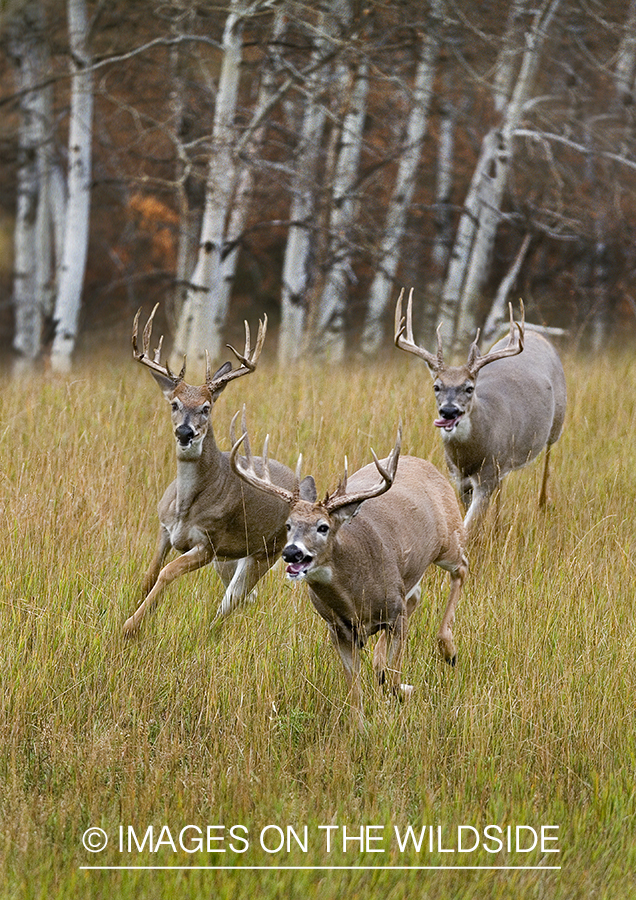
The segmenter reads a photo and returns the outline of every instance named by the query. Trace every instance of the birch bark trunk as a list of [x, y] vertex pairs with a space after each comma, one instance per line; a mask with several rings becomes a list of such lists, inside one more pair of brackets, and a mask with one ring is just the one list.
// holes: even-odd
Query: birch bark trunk
[[222, 276], [222, 257], [226, 240], [227, 224], [232, 202], [232, 188], [235, 178], [236, 165], [232, 147], [235, 136], [234, 124], [237, 104], [242, 52], [243, 17], [246, 9], [244, 0], [232, 0], [225, 26], [222, 43], [223, 58], [215, 107], [211, 152], [206, 183], [205, 202], [197, 260], [179, 316], [173, 351], [175, 359], [186, 355], [192, 360], [203, 361], [206, 348], [214, 361], [220, 357], [223, 330], [227, 313], [227, 298], [223, 298], [218, 291]]
[[75, 348], [89, 240], [93, 98], [93, 76], [91, 70], [91, 58], [88, 46], [88, 20], [85, 0], [68, 0], [68, 22], [71, 54], [72, 90], [68, 150], [68, 200], [66, 210], [64, 245], [55, 308], [55, 335], [51, 353], [51, 364], [54, 371], [65, 373], [70, 370], [72, 354]]
[[375, 275], [371, 286], [365, 323], [362, 336], [361, 349], [364, 354], [371, 355], [378, 351], [384, 337], [383, 320], [399, 263], [407, 215], [412, 200], [423, 141], [426, 133], [439, 51], [438, 23], [443, 12], [441, 2], [437, 1], [432, 4], [430, 28], [421, 43], [415, 78], [411, 110], [407, 126], [405, 147], [401, 155], [395, 184], [389, 206], [379, 253], [375, 263]]
[[354, 77], [349, 108], [342, 125], [341, 140], [334, 180], [329, 228], [329, 247], [328, 254], [330, 263], [325, 280], [318, 310], [317, 337], [320, 347], [320, 352], [333, 362], [342, 361], [345, 351], [345, 324], [347, 285], [352, 273], [351, 254], [351, 231], [357, 207], [354, 189], [359, 169], [368, 89], [368, 63], [361, 59]]
[[9, 26], [9, 51], [15, 67], [16, 87], [21, 96], [20, 110], [16, 211], [14, 235], [14, 282], [13, 286], [14, 330], [13, 347], [18, 355], [13, 370], [19, 375], [30, 369], [41, 350], [42, 320], [52, 279], [51, 221], [48, 185], [47, 147], [49, 115], [49, 90], [38, 86], [45, 74], [48, 55], [45, 38], [45, 20], [40, 0], [30, 0], [18, 10]]
[[614, 73], [617, 95], [623, 104], [629, 103], [633, 98], [636, 73], [636, 0], [631, 0], [623, 36], [618, 51]]
[[463, 346], [474, 334], [477, 324], [478, 301], [489, 270], [504, 191], [513, 155], [513, 133], [520, 123], [524, 107], [531, 95], [543, 48], [550, 25], [562, 0], [545, 0], [536, 14], [531, 28], [525, 37], [525, 47], [520, 68], [511, 97], [505, 107], [501, 127], [492, 130], [485, 136], [480, 157], [472, 181], [458, 229], [442, 299], [443, 312], [454, 324], [454, 344]]
[[[267, 130], [267, 113], [278, 95], [277, 91], [276, 76], [279, 69], [278, 53], [274, 52], [265, 63], [251, 125], [241, 141], [239, 152], [242, 157], [247, 157], [239, 165], [236, 188], [225, 241], [227, 249], [221, 261], [221, 276], [218, 288], [218, 306], [227, 312], [235, 279], [240, 247], [239, 242], [245, 231], [254, 184], [254, 167], [265, 138]], [[272, 29], [271, 40], [273, 47], [283, 36], [286, 24], [283, 8], [276, 12]]]

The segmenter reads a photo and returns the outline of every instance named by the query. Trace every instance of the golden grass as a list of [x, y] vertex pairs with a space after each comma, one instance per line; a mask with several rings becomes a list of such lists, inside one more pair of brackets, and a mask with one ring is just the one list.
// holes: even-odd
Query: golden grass
[[[423, 605], [415, 615], [405, 661], [405, 678], [417, 686], [412, 702], [400, 707], [373, 687], [369, 657], [363, 665], [368, 727], [363, 737], [351, 729], [340, 667], [304, 591], [286, 584], [278, 567], [262, 581], [258, 601], [215, 630], [210, 627], [222, 592], [213, 572], [208, 569], [173, 584], [136, 642], [124, 643], [120, 626], [137, 604], [139, 583], [155, 542], [157, 499], [175, 471], [166, 404], [153, 382], [131, 364], [114, 371], [84, 369], [68, 381], [40, 378], [5, 386], [0, 403], [0, 526], [4, 536], [0, 577], [0, 895], [27, 897], [154, 897], [158, 896], [367, 897], [627, 897], [633, 888], [636, 756], [634, 725], [636, 627], [633, 602], [636, 487], [636, 369], [627, 358], [567, 361], [569, 407], [565, 433], [553, 452], [552, 503], [545, 513], [536, 509], [540, 464], [510, 476], [504, 484], [497, 521], [492, 513], [470, 554], [472, 571], [459, 607], [455, 631], [460, 660], [454, 671], [437, 660], [434, 641], [449, 585], [439, 570], [425, 575]], [[300, 451], [321, 492], [335, 486], [347, 453], [351, 471], [392, 447], [399, 418], [404, 426], [404, 452], [426, 456], [444, 470], [441, 448], [433, 428], [430, 380], [422, 365], [401, 360], [389, 366], [318, 367], [287, 374], [265, 366], [229, 388], [214, 409], [218, 444], [227, 449], [230, 417], [245, 401], [254, 450], [270, 431], [270, 454], [293, 466]], [[441, 826], [447, 846], [459, 825], [557, 825], [559, 854], [474, 852], [398, 851], [394, 828]], [[189, 824], [246, 827], [251, 845], [244, 853], [190, 853], [164, 845], [155, 852], [119, 852], [119, 828], [169, 828], [174, 839]], [[267, 824], [308, 833], [308, 851], [265, 853], [257, 837]], [[229, 871], [84, 871], [82, 865], [269, 866]], [[395, 871], [384, 866], [560, 865], [560, 871], [506, 870]], [[357, 835], [367, 825], [383, 839], [361, 854], [354, 842], [342, 851], [342, 827]], [[85, 851], [81, 837], [90, 825], [105, 828], [111, 843], [100, 855]], [[346, 866], [353, 870], [274, 870], [273, 866]], [[326, 825], [338, 825], [330, 854], [325, 848]]]

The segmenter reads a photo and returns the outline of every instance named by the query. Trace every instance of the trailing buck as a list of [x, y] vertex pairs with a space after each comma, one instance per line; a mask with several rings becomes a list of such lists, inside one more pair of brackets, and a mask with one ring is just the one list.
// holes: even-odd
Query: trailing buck
[[457, 483], [463, 504], [467, 510], [464, 523], [469, 533], [473, 533], [487, 508], [491, 497], [506, 474], [528, 464], [546, 447], [544, 470], [539, 500], [540, 507], [546, 504], [550, 449], [561, 434], [566, 408], [566, 385], [562, 366], [554, 347], [539, 333], [525, 330], [522, 305], [522, 322], [515, 324], [510, 304], [510, 331], [508, 336], [495, 344], [487, 354], [481, 356], [478, 347], [479, 332], [470, 348], [466, 365], [448, 367], [444, 361], [439, 327], [437, 332], [438, 344], [436, 356], [414, 343], [412, 321], [412, 289], [408, 298], [406, 318], [402, 315], [403, 289], [397, 301], [395, 320], [395, 342], [398, 347], [422, 358], [427, 364], [434, 378], [434, 389], [439, 416], [433, 424], [440, 429], [448, 466]]
[[[385, 682], [387, 672], [393, 692], [409, 696], [413, 687], [400, 683], [401, 664], [409, 618], [420, 598], [420, 579], [432, 562], [451, 573], [450, 595], [437, 639], [445, 661], [454, 664], [457, 656], [451, 631], [455, 608], [468, 567], [464, 551], [464, 529], [456, 496], [450, 484], [431, 463], [412, 457], [400, 457], [401, 428], [392, 454], [381, 463], [373, 452], [374, 461], [348, 478], [346, 471], [335, 492], [318, 502], [314, 479], [310, 476], [300, 481], [300, 458], [293, 490], [276, 484], [267, 464], [267, 439], [264, 448], [262, 466], [250, 456], [246, 431], [233, 445], [231, 456], [232, 467], [249, 484], [283, 500], [288, 511], [287, 541], [282, 554], [289, 578], [307, 580], [313, 605], [325, 622], [343, 666], [355, 715], [362, 722], [362, 698], [360, 684], [360, 651], [369, 637], [381, 631], [374, 653], [373, 665], [380, 684]], [[241, 441], [246, 440], [246, 458], [237, 456]]]
[[[236, 369], [228, 361], [212, 376], [207, 355], [206, 380], [202, 386], [189, 385], [184, 380], [186, 362], [178, 376], [160, 363], [162, 340], [152, 358], [149, 349], [155, 306], [143, 332], [142, 351], [137, 346], [139, 312], [134, 319], [132, 342], [134, 358], [149, 369], [170, 404], [176, 445], [177, 478], [167, 489], [158, 507], [160, 526], [156, 552], [143, 581], [143, 600], [124, 626], [125, 633], [130, 634], [137, 630], [146, 612], [154, 607], [165, 587], [178, 577], [210, 563], [214, 564], [226, 588], [217, 616], [225, 616], [248, 596], [258, 581], [278, 558], [285, 542], [287, 506], [281, 499], [246, 485], [232, 470], [228, 454], [218, 450], [211, 425], [212, 406], [230, 381], [254, 371], [265, 339], [267, 319], [259, 323], [256, 345], [251, 350], [249, 325], [245, 323], [245, 350], [243, 356], [228, 344], [240, 364]], [[291, 488], [294, 483], [293, 471], [273, 460], [270, 464], [278, 482]], [[164, 566], [165, 558], [172, 547], [182, 554]]]

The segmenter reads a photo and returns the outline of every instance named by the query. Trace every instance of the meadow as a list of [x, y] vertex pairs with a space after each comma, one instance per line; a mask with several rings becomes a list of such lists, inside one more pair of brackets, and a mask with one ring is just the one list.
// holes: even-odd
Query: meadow
[[[362, 735], [351, 725], [341, 668], [303, 586], [291, 586], [278, 566], [260, 584], [257, 602], [238, 611], [221, 627], [211, 625], [223, 590], [211, 568], [173, 584], [137, 639], [125, 642], [120, 628], [139, 600], [140, 581], [155, 545], [157, 501], [176, 471], [167, 404], [150, 376], [133, 363], [81, 365], [68, 380], [44, 375], [4, 384], [0, 406], [0, 898], [136, 897], [384, 898], [627, 898], [636, 896], [636, 624], [633, 606], [636, 490], [636, 365], [628, 356], [565, 359], [570, 404], [564, 434], [552, 453], [551, 506], [537, 509], [541, 463], [510, 475], [469, 555], [471, 567], [453, 629], [460, 658], [454, 670], [437, 659], [435, 639], [448, 588], [447, 576], [433, 568], [425, 575], [422, 604], [413, 617], [403, 675], [416, 689], [410, 702], [401, 705], [373, 685], [370, 651], [363, 667], [367, 726]], [[309, 366], [283, 373], [263, 360], [256, 373], [229, 386], [213, 410], [217, 443], [228, 449], [230, 416], [245, 402], [254, 451], [270, 432], [270, 454], [293, 467], [300, 451], [321, 492], [336, 485], [347, 453], [350, 472], [392, 448], [399, 418], [404, 426], [403, 452], [428, 457], [445, 472], [439, 437], [434, 430], [431, 379], [418, 360], [399, 359], [378, 366]], [[97, 853], [100, 835], [87, 829], [103, 828], [109, 844]]]

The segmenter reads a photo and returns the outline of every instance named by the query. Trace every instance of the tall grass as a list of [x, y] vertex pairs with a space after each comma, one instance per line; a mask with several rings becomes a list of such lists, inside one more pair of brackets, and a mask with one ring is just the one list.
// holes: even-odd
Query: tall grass
[[[636, 627], [633, 602], [636, 489], [636, 368], [628, 357], [567, 362], [569, 406], [565, 432], [553, 453], [552, 502], [547, 512], [537, 510], [540, 464], [510, 476], [471, 553], [471, 572], [456, 617], [457, 668], [439, 662], [434, 641], [449, 586], [441, 571], [426, 573], [422, 605], [414, 617], [405, 660], [405, 677], [417, 687], [411, 703], [398, 705], [373, 686], [369, 658], [363, 670], [368, 727], [362, 736], [351, 728], [342, 673], [304, 589], [289, 586], [278, 567], [260, 583], [258, 602], [236, 613], [222, 628], [211, 628], [222, 588], [210, 569], [173, 584], [136, 641], [125, 643], [120, 628], [139, 600], [139, 583], [155, 542], [157, 499], [175, 471], [166, 404], [153, 382], [130, 365], [114, 370], [86, 369], [67, 381], [41, 378], [6, 384], [0, 400], [0, 526], [3, 537], [0, 594], [0, 897], [152, 897], [165, 896], [360, 897], [624, 897], [633, 896], [636, 753], [634, 726]], [[245, 401], [254, 449], [270, 431], [270, 454], [293, 466], [300, 450], [321, 491], [335, 486], [347, 453], [350, 471], [392, 448], [399, 418], [404, 426], [404, 452], [426, 456], [445, 471], [439, 439], [433, 432], [430, 380], [423, 367], [401, 360], [390, 366], [310, 367], [288, 374], [267, 367], [229, 387], [214, 410], [215, 434], [227, 449], [230, 416]], [[449, 853], [460, 825], [482, 830], [487, 825], [558, 826], [558, 852]], [[119, 850], [119, 829], [131, 825], [140, 841], [150, 825], [156, 838], [164, 824], [175, 842], [183, 826], [226, 826], [224, 853], [173, 851], [166, 839], [156, 852]], [[258, 837], [268, 824], [308, 835], [308, 847], [267, 853]], [[439, 825], [443, 844], [400, 852], [394, 832]], [[89, 853], [81, 842], [88, 826], [101, 826], [111, 839], [104, 853]], [[561, 866], [554, 869], [393, 870], [389, 866]], [[85, 870], [89, 866], [230, 866], [230, 870]], [[362, 826], [381, 839], [360, 853], [358, 842], [342, 847], [343, 827], [358, 837]], [[232, 852], [230, 827], [250, 839], [246, 853]], [[278, 866], [355, 866], [351, 869], [284, 869]], [[329, 825], [335, 825], [330, 853], [325, 842]], [[276, 846], [278, 831], [268, 830], [269, 848]]]

